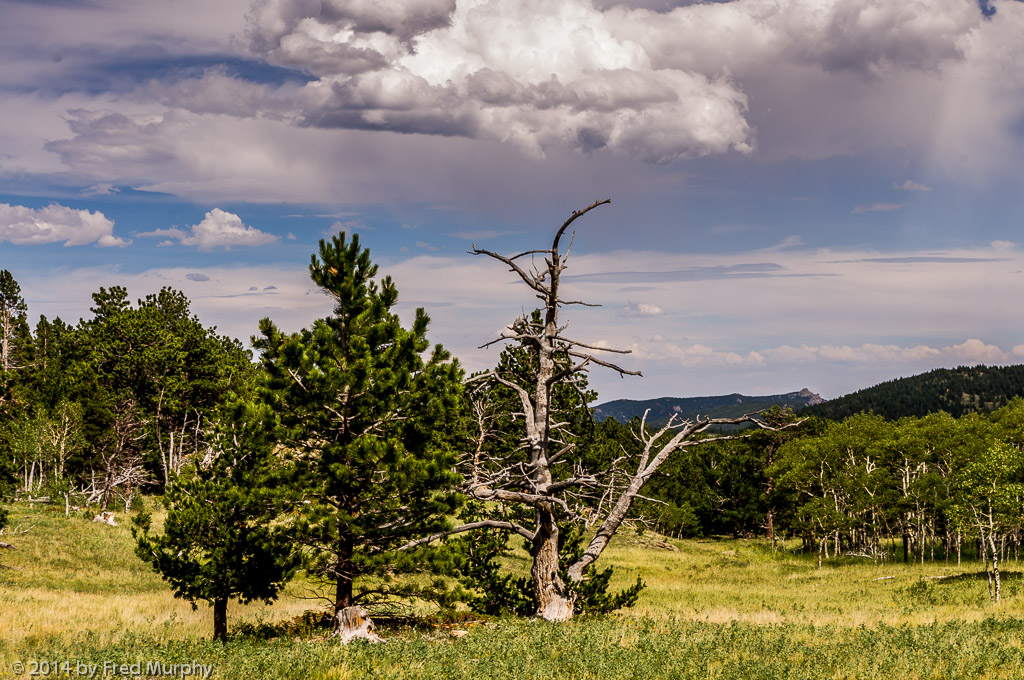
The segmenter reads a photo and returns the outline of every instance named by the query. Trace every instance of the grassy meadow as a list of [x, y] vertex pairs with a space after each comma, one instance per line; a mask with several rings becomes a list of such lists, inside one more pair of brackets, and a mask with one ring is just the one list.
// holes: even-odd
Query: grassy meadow
[[[829, 560], [818, 570], [815, 557], [770, 550], [762, 542], [742, 540], [669, 541], [652, 534], [625, 533], [614, 542], [601, 561], [616, 567], [615, 583], [625, 587], [639, 575], [648, 585], [636, 607], [606, 618], [579, 618], [564, 626], [516, 619], [486, 620], [467, 616], [454, 622], [383, 629], [388, 644], [340, 646], [319, 632], [284, 625], [321, 604], [309, 598], [310, 585], [296, 579], [276, 604], [229, 605], [230, 642], [225, 645], [211, 642], [212, 616], [209, 607], [176, 600], [161, 579], [134, 556], [128, 518], [119, 514], [120, 527], [98, 524], [83, 516], [64, 517], [62, 508], [13, 505], [10, 532], [2, 539], [18, 547], [0, 553], [0, 677], [83, 677], [89, 665], [111, 677], [141, 677], [112, 665], [135, 664], [144, 678], [147, 663], [164, 663], [174, 677], [186, 677], [199, 663], [210, 667], [214, 678], [829, 678], [1018, 678], [1024, 665], [1024, 597], [1020, 566], [1012, 560], [1004, 564], [1003, 602], [990, 604], [980, 563], [875, 564], [856, 556]], [[525, 558], [510, 565], [525, 570]]]

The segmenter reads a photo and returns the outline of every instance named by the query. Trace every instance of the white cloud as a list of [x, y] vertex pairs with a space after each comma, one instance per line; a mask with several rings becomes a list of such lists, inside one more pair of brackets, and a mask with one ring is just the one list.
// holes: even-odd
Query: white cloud
[[852, 212], [854, 214], [859, 214], [867, 212], [890, 212], [899, 210], [905, 208], [906, 204], [900, 204], [884, 202], [877, 202], [870, 204], [863, 204], [855, 206]]
[[628, 302], [623, 308], [623, 315], [627, 317], [652, 317], [664, 315], [664, 310], [658, 306], [644, 303], [632, 302]]
[[32, 245], [64, 241], [64, 246], [75, 246], [93, 243], [103, 247], [127, 246], [130, 242], [112, 235], [114, 223], [98, 211], [78, 210], [55, 204], [39, 209], [0, 203], [0, 242], [5, 241], [19, 245]]
[[554, 146], [591, 150], [606, 148], [656, 163], [683, 157], [750, 150], [750, 128], [744, 117], [747, 100], [726, 75], [673, 68], [653, 68], [651, 55], [637, 42], [620, 34], [619, 26], [586, 0], [552, 3], [541, 0], [439, 0], [390, 4], [351, 2], [301, 6], [279, 0], [267, 0], [254, 5], [250, 38], [274, 62], [311, 71], [320, 78], [306, 87], [300, 115], [304, 124], [332, 128], [373, 129], [494, 139], [511, 142], [538, 156]]
[[[904, 257], [885, 259], [867, 251], [832, 252], [803, 249], [770, 252], [780, 269], [763, 271], [758, 277], [668, 281], [644, 291], [644, 303], [666, 312], [638, 323], [622, 318], [622, 310], [634, 301], [622, 281], [562, 281], [565, 297], [603, 304], [602, 308], [566, 307], [561, 318], [571, 337], [598, 346], [632, 349], [632, 354], [614, 356], [615, 363], [644, 372], [644, 379], [625, 379], [596, 368], [590, 374], [591, 383], [604, 398], [751, 392], [751, 385], [770, 386], [781, 393], [807, 386], [828, 398], [898, 376], [971, 363], [1001, 364], [1022, 362], [1024, 349], [1013, 301], [1024, 298], [1024, 254], [1016, 249], [898, 253]], [[111, 269], [75, 270], [25, 276], [14, 271], [35, 313], [74, 319], [89, 308], [88, 295], [102, 285], [124, 284], [138, 297], [168, 285], [188, 293], [202, 319], [244, 340], [255, 331], [257, 320], [267, 315], [292, 331], [329, 312], [330, 304], [311, 284], [304, 266], [299, 263], [255, 268], [166, 268], [131, 274]], [[478, 349], [523, 310], [532, 309], [538, 302], [516, 276], [489, 258], [421, 254], [411, 257], [379, 260], [380, 274], [392, 276], [401, 294], [397, 310], [406, 318], [423, 306], [432, 319], [429, 337], [452, 351], [469, 371], [487, 369], [497, 360], [499, 348]], [[678, 267], [737, 267], [745, 261], [764, 262], [765, 252], [684, 256], [663, 252], [621, 251], [606, 254], [572, 256], [567, 273]]]
[[931, 191], [932, 187], [911, 180], [907, 180], [902, 183], [893, 183], [894, 188], [906, 191], [925, 192]]
[[[175, 240], [182, 245], [193, 245], [204, 251], [211, 251], [219, 247], [227, 249], [236, 246], [260, 246], [269, 244], [278, 240], [277, 236], [263, 232], [253, 227], [244, 225], [241, 219], [238, 215], [215, 208], [207, 213], [200, 223], [191, 227], [189, 232], [176, 228], [161, 229], [135, 234], [139, 237], [168, 237]], [[158, 245], [171, 245], [174, 241], [166, 240]]]
[[[465, 178], [491, 177], [499, 166], [506, 178], [541, 174], [547, 181], [587, 176], [565, 172], [567, 149], [602, 154], [604, 181], [621, 190], [641, 171], [627, 162], [612, 170], [615, 159], [660, 161], [743, 150], [769, 160], [852, 156], [892, 149], [920, 164], [930, 177], [968, 181], [1019, 175], [1023, 140], [1015, 131], [1024, 102], [1024, 3], [1001, 3], [997, 15], [985, 21], [974, 4], [960, 0], [917, 0], [900, 4], [873, 0], [802, 0], [784, 4], [766, 0], [690, 4], [660, 12], [590, 1], [438, 0], [382, 4], [265, 1], [253, 8], [249, 40], [271, 62], [315, 74], [313, 82], [267, 86], [213, 68], [197, 78], [156, 79], [123, 96], [10, 97], [0, 105], [15, 132], [0, 138], [13, 157], [0, 159], [0, 173], [57, 166], [84, 185], [103, 183], [162, 191], [196, 200], [389, 201], [397, 194], [438, 204], [464, 204], [480, 195]], [[544, 166], [517, 164], [495, 147], [502, 143], [547, 159]], [[440, 153], [448, 160], [444, 173], [429, 171]], [[64, 125], [60, 112], [73, 131], [70, 139], [53, 127]], [[575, 154], [590, 174], [589, 155]], [[351, 165], [342, 159], [364, 156], [365, 162]], [[423, 134], [365, 134], [370, 130]]]

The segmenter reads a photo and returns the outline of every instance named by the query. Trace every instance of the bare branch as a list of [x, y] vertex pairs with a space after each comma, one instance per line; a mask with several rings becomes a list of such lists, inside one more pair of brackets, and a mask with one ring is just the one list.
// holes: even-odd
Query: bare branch
[[584, 347], [585, 348], [599, 351], [603, 351], [621, 354], [631, 354], [633, 350], [605, 347], [592, 345], [576, 340], [571, 339], [560, 335], [558, 340], [568, 345]]
[[552, 251], [546, 250], [529, 250], [510, 257], [509, 259], [514, 260], [518, 259], [527, 255], [542, 254], [548, 255]]
[[556, 234], [553, 241], [553, 245], [551, 251], [553, 253], [557, 253], [560, 239], [568, 227], [576, 220], [592, 210], [602, 205], [611, 204], [611, 199], [600, 199], [585, 208], [573, 212], [571, 216], [565, 221]]
[[572, 300], [574, 301], [569, 301], [559, 300], [558, 304], [562, 306], [571, 305], [579, 305], [589, 307], [600, 307], [603, 305], [596, 303], [589, 303], [582, 301]]
[[515, 523], [495, 520], [483, 520], [462, 525], [412, 541], [398, 548], [401, 551], [420, 546], [456, 534], [477, 529], [493, 528], [516, 533], [528, 540], [533, 540], [534, 533]]
[[489, 250], [479, 249], [473, 244], [472, 249], [470, 253], [476, 255], [482, 254], [491, 257], [504, 263], [524, 281], [529, 286], [540, 293], [547, 295], [549, 292], [548, 288], [541, 283], [541, 278], [535, 275], [529, 274], [512, 261], [512, 259]]
[[629, 375], [642, 376], [641, 371], [631, 371], [623, 368], [615, 364], [598, 359], [590, 355], [572, 351], [571, 350], [566, 353], [574, 357], [587, 360], [594, 363], [616, 371], [622, 376]]

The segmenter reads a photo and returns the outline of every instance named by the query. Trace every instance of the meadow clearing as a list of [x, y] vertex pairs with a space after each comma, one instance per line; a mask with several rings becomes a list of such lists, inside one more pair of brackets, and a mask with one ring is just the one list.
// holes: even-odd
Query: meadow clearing
[[[112, 527], [47, 506], [18, 504], [11, 507], [11, 530], [3, 539], [18, 546], [0, 555], [0, 676], [16, 677], [165, 677], [270, 678], [927, 678], [1017, 678], [1024, 667], [1024, 605], [1020, 567], [1011, 559], [1004, 564], [1003, 602], [991, 604], [980, 562], [873, 563], [860, 557], [832, 558], [818, 570], [815, 556], [775, 550], [756, 540], [668, 540], [651, 533], [623, 532], [601, 560], [617, 568], [613, 584], [625, 587], [639, 576], [648, 584], [637, 606], [605, 618], [578, 617], [566, 625], [518, 619], [488, 619], [462, 613], [418, 625], [381, 626], [388, 643], [340, 645], [318, 630], [293, 624], [305, 611], [321, 607], [305, 581], [296, 578], [275, 604], [230, 605], [228, 644], [211, 642], [211, 611], [202, 603], [195, 612], [134, 555], [128, 517], [119, 515], [120, 526]], [[526, 570], [526, 560], [509, 566]]]

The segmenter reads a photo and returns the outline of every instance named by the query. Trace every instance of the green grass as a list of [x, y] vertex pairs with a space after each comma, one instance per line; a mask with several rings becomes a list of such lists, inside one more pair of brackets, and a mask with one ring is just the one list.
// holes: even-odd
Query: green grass
[[[163, 581], [134, 556], [126, 517], [118, 528], [93, 523], [85, 516], [67, 518], [53, 508], [13, 506], [11, 523], [30, 532], [5, 538], [19, 547], [0, 556], [7, 568], [0, 570], [0, 677], [31, 677], [13, 672], [19, 663], [69, 662], [70, 677], [79, 677], [75, 666], [160, 662], [168, 664], [210, 663], [215, 678], [877, 678], [1014, 678], [1024, 666], [1024, 601], [1020, 566], [1006, 562], [1003, 603], [990, 604], [978, 563], [874, 564], [859, 558], [833, 559], [819, 570], [813, 557], [772, 552], [756, 541], [671, 541], [672, 551], [659, 536], [625, 533], [614, 541], [601, 562], [616, 566], [615, 584], [622, 588], [640, 576], [648, 585], [636, 608], [611, 617], [577, 620], [561, 625], [510, 619], [384, 630], [388, 644], [341, 646], [319, 634], [286, 634], [283, 625], [318, 603], [302, 598], [310, 585], [297, 580], [275, 605], [230, 606], [231, 640], [226, 646], [209, 641], [212, 625], [208, 606], [193, 612], [188, 603], [174, 599]], [[526, 569], [524, 558], [513, 557], [510, 567]], [[454, 638], [452, 628], [467, 630], [466, 637]], [[923, 579], [964, 573], [952, 579]]]

